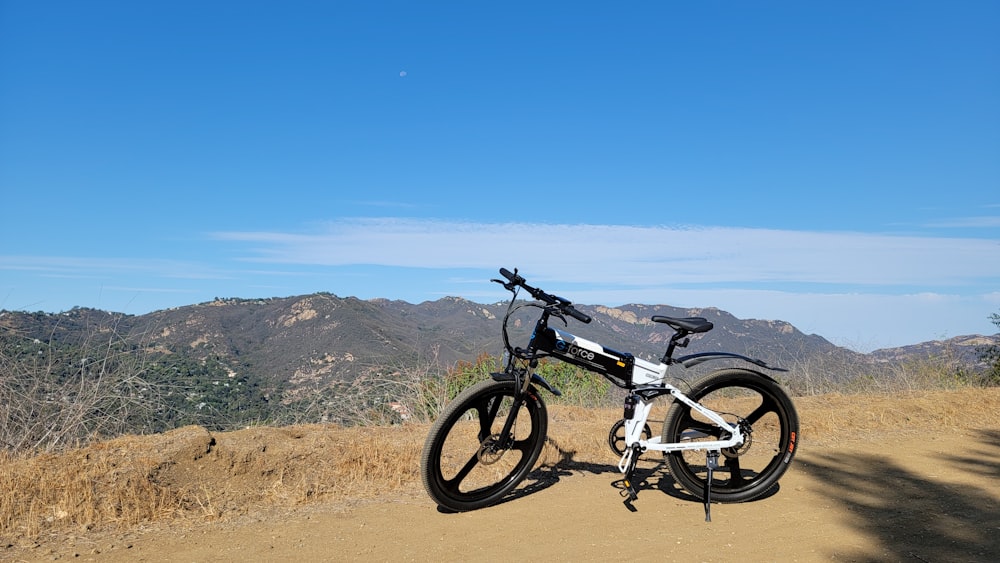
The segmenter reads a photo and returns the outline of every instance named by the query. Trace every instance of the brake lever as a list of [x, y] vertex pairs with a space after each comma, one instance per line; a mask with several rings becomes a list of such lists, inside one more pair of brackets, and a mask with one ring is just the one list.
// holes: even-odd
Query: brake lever
[[550, 313], [550, 316], [553, 316], [563, 321], [564, 326], [568, 327], [568, 321], [565, 316], [565, 313], [561, 309], [554, 307]]
[[512, 292], [516, 292], [517, 285], [512, 282], [506, 282], [502, 280], [498, 279], [492, 279], [489, 281], [501, 284], [507, 290]]

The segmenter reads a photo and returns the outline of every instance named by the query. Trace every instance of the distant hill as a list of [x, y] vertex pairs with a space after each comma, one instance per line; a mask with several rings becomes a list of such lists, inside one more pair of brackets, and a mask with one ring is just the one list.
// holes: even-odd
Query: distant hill
[[[471, 361], [481, 353], [498, 354], [502, 351], [500, 330], [507, 303], [481, 304], [453, 297], [418, 304], [380, 299], [362, 300], [323, 293], [302, 296], [266, 299], [223, 299], [136, 316], [79, 308], [56, 314], [3, 311], [0, 315], [0, 328], [7, 334], [44, 341], [79, 342], [110, 330], [141, 347], [202, 359], [219, 358], [233, 371], [250, 371], [271, 381], [296, 384], [353, 378], [371, 368], [402, 367], [424, 364], [448, 367], [459, 361]], [[775, 365], [791, 366], [805, 358], [821, 355], [859, 356], [816, 335], [805, 335], [787, 322], [739, 319], [720, 309], [683, 309], [660, 305], [626, 305], [618, 308], [579, 306], [594, 319], [589, 325], [573, 321], [565, 330], [616, 349], [655, 361], [662, 356], [671, 332], [665, 325], [650, 322], [653, 315], [706, 317], [715, 324], [715, 330], [692, 339], [688, 352], [722, 350], [751, 355]], [[519, 343], [523, 344], [533, 318], [529, 310], [523, 316]]]
[[[507, 303], [483, 304], [452, 297], [416, 304], [382, 299], [368, 300], [319, 293], [301, 296], [263, 299], [222, 299], [135, 316], [79, 307], [59, 314], [0, 311], [0, 359], [31, 358], [56, 350], [67, 360], [51, 361], [48, 370], [57, 370], [57, 378], [65, 379], [83, 370], [69, 359], [83, 347], [105, 346], [120, 350], [139, 350], [145, 354], [143, 374], [165, 389], [186, 389], [186, 401], [201, 410], [230, 410], [229, 403], [240, 400], [245, 417], [273, 418], [273, 411], [253, 405], [286, 403], [334, 385], [344, 385], [370, 374], [413, 369], [446, 370], [460, 361], [472, 362], [483, 353], [498, 356], [502, 350], [500, 330]], [[654, 361], [663, 355], [671, 330], [650, 320], [653, 315], [706, 317], [716, 325], [712, 332], [692, 338], [690, 346], [677, 354], [724, 350], [746, 355], [792, 370], [787, 376], [792, 384], [805, 375], [815, 380], [851, 378], [871, 366], [942, 356], [974, 366], [976, 346], [1000, 341], [998, 337], [971, 336], [861, 354], [834, 345], [820, 336], [804, 334], [789, 323], [776, 320], [739, 319], [717, 308], [683, 309], [662, 305], [631, 304], [618, 307], [578, 306], [594, 319], [587, 325], [571, 320], [567, 330], [584, 338]], [[535, 317], [530, 309], [519, 312], [516, 318], [520, 327], [512, 337], [523, 345]], [[176, 422], [206, 423], [203, 419], [189, 420], [177, 415]]]
[[978, 352], [982, 347], [1000, 344], [1000, 335], [987, 336], [979, 335], [965, 335], [942, 340], [925, 342], [899, 347], [887, 348], [874, 351], [869, 354], [872, 359], [880, 363], [935, 359], [947, 359], [957, 364], [985, 367], [981, 366], [978, 356]]

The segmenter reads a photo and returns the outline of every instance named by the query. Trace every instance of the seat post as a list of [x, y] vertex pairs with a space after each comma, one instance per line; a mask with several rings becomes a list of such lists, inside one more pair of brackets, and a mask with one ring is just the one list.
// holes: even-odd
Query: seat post
[[672, 356], [676, 347], [677, 346], [686, 347], [689, 342], [689, 340], [682, 343], [677, 342], [681, 339], [684, 338], [690, 333], [683, 329], [677, 329], [674, 335], [670, 339], [667, 349], [661, 361], [661, 363], [668, 365], [672, 365], [673, 361]]

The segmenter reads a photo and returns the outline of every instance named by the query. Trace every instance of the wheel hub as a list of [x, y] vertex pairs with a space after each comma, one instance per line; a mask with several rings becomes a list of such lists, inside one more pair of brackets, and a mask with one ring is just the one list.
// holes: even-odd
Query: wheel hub
[[499, 461], [505, 454], [508, 449], [501, 447], [501, 440], [499, 436], [494, 434], [483, 440], [477, 453], [477, 457], [480, 463], [484, 465], [491, 465]]
[[741, 418], [738, 421], [738, 425], [742, 434], [744, 439], [741, 445], [721, 450], [724, 456], [731, 458], [739, 457], [749, 451], [753, 441], [752, 436], [753, 431], [751, 425], [745, 420]]

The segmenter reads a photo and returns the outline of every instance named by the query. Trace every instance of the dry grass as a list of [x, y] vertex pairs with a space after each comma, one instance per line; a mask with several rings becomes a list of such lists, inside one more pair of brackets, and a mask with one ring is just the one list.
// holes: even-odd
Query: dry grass
[[155, 436], [126, 436], [58, 454], [42, 454], [31, 457], [0, 454], [0, 538], [31, 538], [49, 532], [132, 527], [142, 523], [175, 518], [219, 519], [271, 508], [291, 506], [314, 501], [364, 499], [419, 481], [419, 453], [427, 427], [415, 425], [396, 427], [342, 428], [328, 424], [280, 428], [261, 427], [212, 435], [201, 427], [186, 427]]
[[[153, 436], [126, 436], [58, 454], [27, 456], [0, 455], [0, 536], [9, 542], [50, 533], [74, 533], [96, 529], [124, 529], [159, 521], [182, 519], [223, 519], [276, 508], [319, 502], [350, 502], [406, 490], [419, 491], [419, 457], [429, 424], [410, 424], [390, 427], [346, 428], [330, 425], [309, 425], [281, 428], [263, 427], [213, 434], [199, 427], [188, 427]], [[821, 446], [831, 440], [877, 439], [895, 431], [939, 432], [948, 430], [1000, 427], [1000, 388], [968, 388], [951, 391], [914, 392], [894, 395], [826, 395], [795, 399], [801, 419], [802, 447]], [[620, 410], [550, 406], [549, 439], [541, 463], [551, 466], [567, 462], [616, 464], [606, 442], [608, 427], [621, 416]], [[655, 434], [660, 424], [650, 423]], [[655, 409], [652, 418], [663, 417]]]
[[949, 391], [917, 391], [880, 395], [873, 394], [853, 395], [834, 394], [794, 399], [800, 415], [803, 440], [824, 444], [831, 440], [843, 440], [855, 438], [867, 438], [895, 431], [936, 432], [949, 429], [959, 430], [1000, 428], [1000, 388], [983, 388], [967, 387]]
[[0, 533], [3, 537], [36, 536], [45, 530], [74, 528], [84, 530], [100, 526], [128, 527], [143, 522], [173, 516], [183, 507], [183, 501], [176, 491], [158, 484], [151, 477], [156, 465], [148, 445], [141, 445], [145, 456], [129, 455], [129, 450], [119, 447], [125, 443], [140, 444], [137, 438], [124, 438], [61, 454], [44, 454], [33, 457], [12, 457], [0, 453], [0, 488], [3, 492], [0, 502]]

